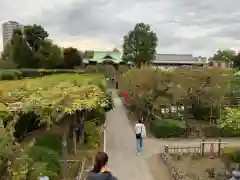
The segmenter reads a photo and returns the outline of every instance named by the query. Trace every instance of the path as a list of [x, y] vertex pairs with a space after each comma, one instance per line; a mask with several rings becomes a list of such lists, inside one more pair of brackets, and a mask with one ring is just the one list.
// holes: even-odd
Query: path
[[145, 152], [144, 151], [140, 157], [136, 155], [136, 148], [135, 136], [133, 131], [130, 125], [124, 109], [124, 107], [119, 97], [114, 93], [115, 108], [107, 114], [107, 122], [106, 135], [107, 139], [106, 144], [106, 150], [109, 156], [109, 163], [108, 167], [110, 168], [112, 173], [120, 180], [140, 180], [138, 179], [147, 180], [154, 180], [147, 165]]
[[[200, 145], [201, 139], [160, 139], [151, 138], [147, 139], [144, 143], [143, 151], [140, 157], [136, 155], [136, 147], [135, 136], [125, 111], [125, 108], [120, 99], [113, 91], [113, 95], [115, 103], [115, 108], [107, 114], [106, 143], [106, 149], [109, 156], [109, 167], [115, 176], [117, 176], [119, 180], [137, 180], [141, 179], [146, 180], [154, 180], [160, 179], [169, 180], [170, 178], [167, 169], [163, 164], [160, 157], [159, 153], [164, 150], [164, 145], [175, 146], [195, 146]], [[239, 139], [226, 139], [222, 140], [229, 143], [223, 146], [240, 146], [240, 142]], [[209, 139], [206, 141], [214, 141]], [[206, 147], [207, 152], [209, 147]], [[161, 178], [157, 178], [158, 175]]]

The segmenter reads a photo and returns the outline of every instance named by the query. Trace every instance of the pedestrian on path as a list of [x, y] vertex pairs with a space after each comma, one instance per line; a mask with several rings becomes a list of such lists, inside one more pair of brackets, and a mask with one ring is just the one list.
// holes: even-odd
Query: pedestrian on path
[[145, 125], [144, 125], [142, 120], [141, 119], [137, 122], [139, 123], [136, 123], [135, 128], [136, 139], [137, 145], [137, 154], [140, 155], [143, 144], [143, 139], [146, 138], [146, 130]]
[[117, 180], [117, 178], [113, 176], [109, 170], [106, 166], [108, 162], [108, 155], [104, 152], [97, 152], [95, 156], [95, 160], [93, 169], [88, 173], [86, 180]]

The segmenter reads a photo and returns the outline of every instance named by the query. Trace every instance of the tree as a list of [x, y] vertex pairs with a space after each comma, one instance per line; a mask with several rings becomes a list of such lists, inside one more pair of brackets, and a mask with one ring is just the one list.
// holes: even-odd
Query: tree
[[34, 55], [32, 51], [25, 40], [21, 31], [22, 30], [16, 29], [18, 30], [14, 30], [11, 42], [11, 50], [7, 49], [8, 52], [5, 53], [11, 53], [11, 57], [14, 62], [18, 65], [18, 68], [30, 68], [35, 67], [36, 63], [34, 60]]
[[233, 57], [233, 64], [234, 68], [236, 68], [240, 69], [240, 53], [237, 54], [237, 55]]
[[37, 52], [35, 53], [35, 57], [37, 61], [38, 68], [53, 68], [58, 67], [63, 64], [63, 60], [61, 48], [54, 44], [49, 40], [45, 40], [43, 41], [42, 41]]
[[156, 50], [158, 39], [155, 33], [150, 29], [150, 25], [142, 23], [139, 23], [135, 25], [134, 29], [129, 32], [128, 33], [128, 34], [124, 36], [123, 51], [123, 60], [127, 62], [129, 61], [133, 63], [136, 67], [140, 67], [142, 63], [143, 64], [148, 63], [152, 60], [153, 60], [156, 53]]
[[93, 58], [94, 54], [94, 51], [88, 50], [86, 50], [83, 55], [84, 58], [89, 59]]
[[35, 25], [31, 26], [29, 25], [24, 27], [24, 36], [28, 44], [31, 48], [33, 51], [37, 52], [40, 47], [41, 42], [46, 39], [49, 35], [47, 31], [45, 31], [43, 27], [39, 25], [33, 24]]
[[211, 59], [217, 61], [230, 62], [234, 59], [233, 58], [236, 54], [236, 52], [232, 50], [221, 50], [219, 49], [213, 56]]
[[67, 47], [69, 48], [64, 48], [63, 52], [64, 60], [62, 67], [68, 69], [74, 68], [76, 66], [80, 66], [82, 63], [82, 53], [78, 51], [78, 49], [71, 47]]

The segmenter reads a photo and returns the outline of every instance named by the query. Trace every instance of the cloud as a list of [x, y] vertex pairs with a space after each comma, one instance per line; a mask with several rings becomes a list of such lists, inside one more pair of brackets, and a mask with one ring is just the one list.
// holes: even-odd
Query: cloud
[[34, 23], [43, 25], [49, 32], [54, 41], [64, 46], [74, 46], [81, 49], [111, 49], [114, 47], [121, 47], [122, 42], [122, 38], [127, 32], [133, 28], [136, 23], [141, 22], [150, 24], [152, 29], [156, 32], [159, 40], [158, 52], [163, 53], [191, 53], [195, 55], [210, 55], [215, 52], [218, 48], [230, 48], [237, 49], [240, 45], [240, 34], [237, 32], [240, 27], [240, 15], [239, 10], [240, 4], [240, 0], [203, 0], [199, 1], [187, 0], [114, 0], [53, 0], [49, 1], [45, 0], [34, 1], [26, 0], [0, 0], [0, 21], [15, 20], [25, 24], [32, 24]]

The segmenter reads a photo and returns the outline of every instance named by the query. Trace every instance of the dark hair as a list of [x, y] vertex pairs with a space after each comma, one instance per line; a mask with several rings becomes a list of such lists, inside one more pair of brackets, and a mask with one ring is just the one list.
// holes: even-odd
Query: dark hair
[[142, 119], [140, 119], [139, 118], [138, 123], [143, 123]]
[[97, 173], [99, 173], [100, 172], [102, 167], [103, 167], [107, 164], [108, 160], [108, 155], [104, 152], [97, 152], [95, 156], [95, 160], [94, 165], [92, 172]]

